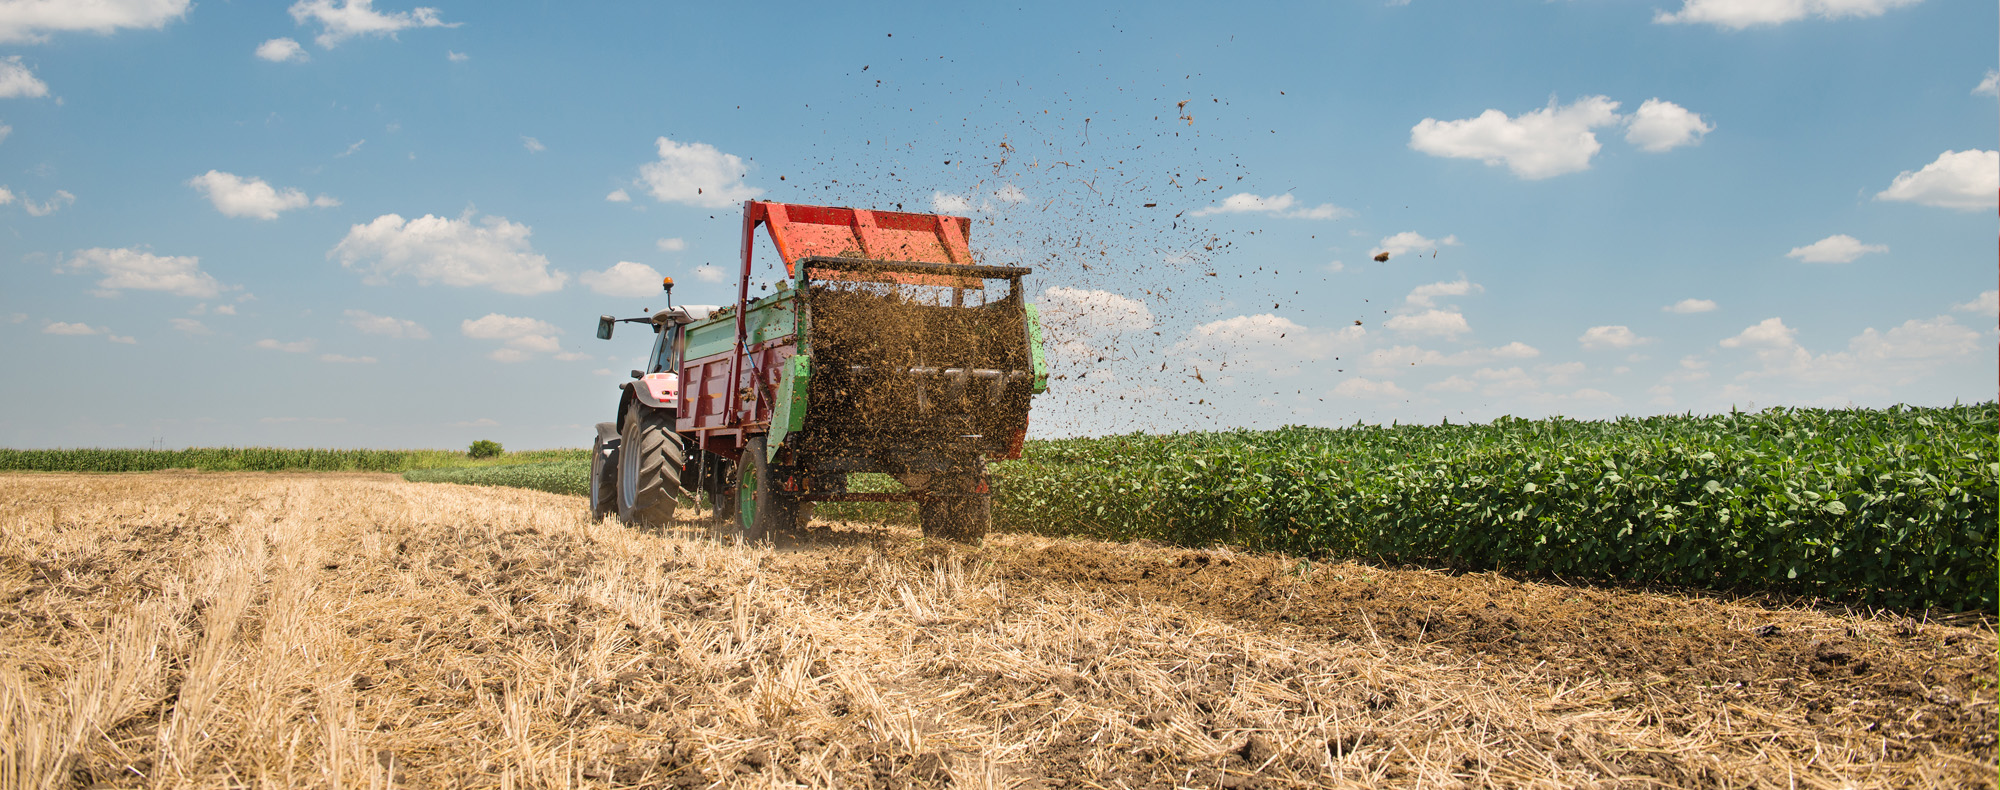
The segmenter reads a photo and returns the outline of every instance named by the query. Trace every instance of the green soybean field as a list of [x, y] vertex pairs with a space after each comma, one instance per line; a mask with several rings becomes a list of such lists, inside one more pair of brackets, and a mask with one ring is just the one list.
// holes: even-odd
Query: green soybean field
[[1599, 421], [1510, 419], [1479, 425], [1354, 426], [1057, 440], [1033, 443], [1024, 460], [1001, 465], [994, 519], [1014, 529], [1113, 538], [1145, 538], [1187, 545], [1222, 544], [1308, 556], [1355, 557], [1390, 563], [1823, 596], [1891, 606], [1994, 611], [1996, 502], [2000, 479], [1995, 403], [1938, 408], [1782, 409], [1708, 416], [1670, 416]]

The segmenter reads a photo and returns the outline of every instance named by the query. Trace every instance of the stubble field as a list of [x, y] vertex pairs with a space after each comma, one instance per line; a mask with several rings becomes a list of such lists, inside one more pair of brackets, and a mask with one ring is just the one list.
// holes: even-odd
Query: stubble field
[[1564, 585], [1246, 554], [999, 534], [977, 549], [928, 544], [904, 528], [822, 523], [804, 544], [756, 549], [587, 521], [581, 498], [524, 490], [410, 483], [385, 474], [166, 473], [135, 475], [0, 474], [0, 783], [8, 787], [548, 787], [873, 786], [1074, 787], [1991, 787], [1994, 782], [1994, 630], [1984, 618], [1947, 623], [1699, 594]]

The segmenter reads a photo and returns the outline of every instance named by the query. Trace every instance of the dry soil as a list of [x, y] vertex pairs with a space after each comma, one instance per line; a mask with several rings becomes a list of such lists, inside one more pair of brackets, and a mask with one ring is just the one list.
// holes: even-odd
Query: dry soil
[[936, 544], [898, 528], [824, 523], [800, 545], [744, 549], [693, 534], [649, 533], [587, 520], [582, 499], [527, 491], [404, 482], [388, 475], [0, 475], [0, 783], [8, 787], [705, 787], [718, 786], [943, 787], [1993, 787], [1995, 634], [1986, 619], [1951, 622], [1695, 594], [1554, 584], [1210, 551], [995, 535], [978, 549]]

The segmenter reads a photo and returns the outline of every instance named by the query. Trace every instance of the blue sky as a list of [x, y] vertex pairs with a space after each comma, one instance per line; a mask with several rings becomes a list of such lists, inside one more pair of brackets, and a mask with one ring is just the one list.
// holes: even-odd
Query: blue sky
[[948, 14], [814, 4], [752, 12], [721, 6], [304, 0], [294, 3], [0, 0], [0, 366], [0, 446], [461, 446], [486, 437], [516, 448], [581, 446], [645, 351], [642, 334], [595, 341], [594, 317], [660, 307], [657, 276], [676, 277], [678, 303], [726, 302], [744, 198], [970, 214], [978, 255], [1037, 267], [1030, 294], [1050, 316], [1056, 387], [1035, 406], [1037, 435], [1562, 415], [1590, 418], [1789, 405], [1937, 404], [1993, 399], [1996, 386], [1997, 6], [1928, 0], [1555, 0], [1340, 2], [1230, 10], [1210, 3], [1113, 8], [1024, 4]]

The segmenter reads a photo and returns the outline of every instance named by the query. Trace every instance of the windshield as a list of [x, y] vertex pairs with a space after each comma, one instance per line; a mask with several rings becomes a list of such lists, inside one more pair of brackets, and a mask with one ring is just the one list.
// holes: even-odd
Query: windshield
[[675, 372], [675, 344], [681, 334], [678, 327], [669, 327], [661, 330], [655, 342], [649, 367], [649, 372]]

